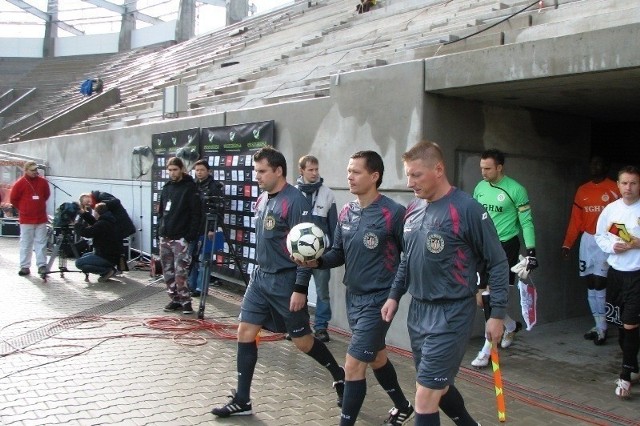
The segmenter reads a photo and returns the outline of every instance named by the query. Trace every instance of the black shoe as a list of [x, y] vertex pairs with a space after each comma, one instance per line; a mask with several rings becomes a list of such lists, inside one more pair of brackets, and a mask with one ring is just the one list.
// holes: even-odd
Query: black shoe
[[172, 301], [164, 307], [164, 311], [167, 312], [171, 312], [176, 311], [182, 308], [182, 304], [179, 302]]
[[595, 339], [594, 340], [594, 344], [598, 346], [605, 345], [607, 337], [607, 331], [605, 330], [597, 330]]
[[331, 340], [328, 333], [326, 329], [316, 329], [315, 332], [315, 337], [322, 342], [324, 342], [325, 343], [330, 341]]
[[[336, 392], [337, 396], [337, 400], [336, 402], [338, 407], [342, 407], [343, 404], [344, 390], [345, 383], [343, 378], [342, 380], [334, 381], [332, 385], [332, 386]], [[343, 372], [344, 374], [344, 370], [343, 368]]]
[[43, 265], [38, 267], [38, 273], [39, 275], [43, 275], [47, 273], [47, 267]]
[[201, 291], [195, 290], [194, 290], [190, 292], [191, 297], [200, 297], [201, 295]]
[[285, 339], [289, 341], [293, 340], [292, 339], [289, 333], [286, 333], [285, 335]]
[[409, 403], [407, 407], [400, 409], [393, 407], [389, 412], [389, 416], [383, 425], [395, 425], [397, 426], [402, 425], [410, 419], [414, 412], [414, 410], [410, 403]]
[[598, 328], [594, 327], [584, 334], [584, 339], [587, 340], [595, 340], [598, 336], [597, 329]]
[[224, 417], [247, 415], [252, 415], [252, 407], [251, 402], [241, 402], [237, 401], [236, 392], [234, 389], [231, 396], [230, 394], [231, 401], [225, 405], [221, 407], [212, 408], [211, 413], [216, 416], [226, 418]]
[[30, 275], [30, 269], [28, 268], [21, 268], [18, 273], [18, 275], [23, 276]]
[[192, 314], [194, 313], [191, 302], [188, 302], [182, 305], [182, 313], [185, 314]]

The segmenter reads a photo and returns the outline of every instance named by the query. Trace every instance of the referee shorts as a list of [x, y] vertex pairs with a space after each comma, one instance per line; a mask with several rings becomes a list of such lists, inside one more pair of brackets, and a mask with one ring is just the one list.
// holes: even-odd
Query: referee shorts
[[378, 292], [359, 295], [347, 291], [346, 296], [346, 301], [347, 315], [352, 334], [347, 353], [359, 361], [369, 363], [375, 360], [377, 353], [386, 347], [385, 339], [390, 323], [383, 321], [381, 314], [381, 309], [388, 297], [390, 290], [386, 289]]
[[416, 382], [429, 389], [443, 389], [453, 384], [461, 363], [472, 330], [476, 312], [476, 304], [475, 297], [464, 299], [433, 303], [412, 299], [407, 319], [407, 323], [413, 356], [417, 372]]
[[300, 311], [294, 312], [289, 311], [290, 299], [296, 282], [296, 269], [285, 270], [275, 274], [263, 272], [259, 267], [253, 271], [249, 285], [246, 290], [241, 306], [239, 321], [261, 326], [270, 331], [280, 333], [288, 332], [293, 337], [301, 337], [311, 333], [309, 312], [306, 304]]

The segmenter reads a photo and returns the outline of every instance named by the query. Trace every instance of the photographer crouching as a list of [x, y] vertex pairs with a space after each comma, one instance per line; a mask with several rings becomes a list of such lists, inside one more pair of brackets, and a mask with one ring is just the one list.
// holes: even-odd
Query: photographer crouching
[[76, 267], [85, 273], [90, 273], [99, 274], [98, 282], [107, 282], [116, 272], [116, 266], [120, 260], [122, 240], [116, 228], [116, 218], [109, 210], [105, 203], [99, 203], [95, 205], [94, 212], [95, 218], [88, 210], [80, 214], [82, 220], [76, 231], [80, 236], [93, 239], [93, 252], [85, 254], [74, 262]]

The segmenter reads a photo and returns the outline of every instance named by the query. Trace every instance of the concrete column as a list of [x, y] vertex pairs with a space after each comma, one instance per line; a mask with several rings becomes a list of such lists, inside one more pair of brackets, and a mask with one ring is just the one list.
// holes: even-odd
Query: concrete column
[[176, 27], [175, 36], [176, 42], [182, 42], [193, 38], [195, 34], [195, 27], [196, 9], [195, 0], [180, 0], [178, 16]]
[[137, 0], [130, 0], [127, 2], [125, 2], [124, 7], [125, 10], [122, 16], [121, 25], [121, 29], [119, 35], [119, 46], [118, 48], [120, 52], [126, 51], [131, 49], [131, 45], [132, 33], [136, 26], [136, 21], [135, 17], [133, 13], [137, 8]]
[[249, 9], [248, 0], [226, 0], [226, 7], [227, 11], [226, 16], [226, 26], [231, 25], [241, 21], [248, 16]]
[[55, 41], [58, 34], [57, 30], [58, 30], [56, 23], [58, 19], [58, 0], [48, 0], [47, 7], [47, 14], [49, 15], [49, 19], [45, 24], [45, 32], [43, 46], [43, 57], [55, 57]]

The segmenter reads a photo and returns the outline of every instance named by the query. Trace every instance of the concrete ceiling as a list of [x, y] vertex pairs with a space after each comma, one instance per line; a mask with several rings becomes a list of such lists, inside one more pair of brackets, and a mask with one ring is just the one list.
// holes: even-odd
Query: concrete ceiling
[[640, 67], [582, 74], [503, 82], [432, 90], [428, 92], [448, 96], [499, 104], [531, 108], [589, 117], [600, 121], [619, 122], [640, 121]]

